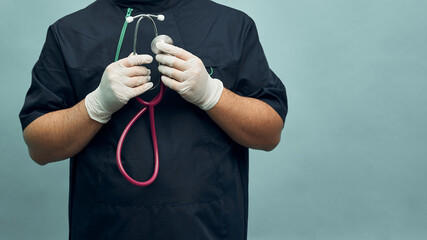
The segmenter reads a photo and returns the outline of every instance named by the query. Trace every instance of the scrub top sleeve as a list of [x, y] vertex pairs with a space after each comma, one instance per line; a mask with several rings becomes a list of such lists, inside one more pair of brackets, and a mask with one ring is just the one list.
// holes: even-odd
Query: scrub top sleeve
[[259, 40], [258, 33], [255, 24], [251, 18], [245, 30], [245, 35], [241, 55], [238, 66], [239, 66], [238, 80], [235, 86], [235, 90], [237, 94], [244, 96], [258, 99], [268, 104], [279, 114], [283, 121], [285, 121], [288, 109], [286, 90], [284, 85], [282, 82], [269, 67], [267, 60]]
[[21, 122], [22, 129], [24, 129], [33, 121], [46, 113], [71, 107], [75, 104], [75, 95], [67, 72], [63, 54], [59, 45], [57, 36], [55, 32], [55, 28], [53, 25], [49, 27], [44, 45], [39, 58], [32, 70], [32, 80], [31, 85], [26, 95], [24, 104], [19, 115]]

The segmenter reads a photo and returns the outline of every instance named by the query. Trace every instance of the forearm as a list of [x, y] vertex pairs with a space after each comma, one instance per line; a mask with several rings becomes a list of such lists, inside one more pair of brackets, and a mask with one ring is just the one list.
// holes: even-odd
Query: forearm
[[281, 133], [283, 126], [283, 121], [277, 112], [270, 106], [261, 100], [240, 96], [224, 88], [221, 98], [215, 106], [207, 112], [211, 119], [225, 131], [233, 140], [242, 145], [251, 148], [269, 151], [275, 148], [280, 141]]
[[70, 108], [49, 113], [38, 118], [25, 128], [23, 133], [25, 141], [28, 145], [29, 153], [32, 159], [39, 164], [43, 165], [52, 162], [63, 160], [72, 157], [82, 150], [99, 130], [103, 125], [91, 119], [88, 114], [83, 99], [81, 102]]

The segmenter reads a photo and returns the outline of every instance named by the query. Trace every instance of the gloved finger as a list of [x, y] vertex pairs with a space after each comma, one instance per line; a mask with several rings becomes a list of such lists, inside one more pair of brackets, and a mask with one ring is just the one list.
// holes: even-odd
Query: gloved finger
[[161, 64], [158, 68], [159, 72], [170, 77], [180, 82], [184, 81], [184, 72], [177, 70], [177, 69], [162, 65]]
[[138, 66], [143, 64], [147, 64], [151, 63], [153, 59], [152, 56], [146, 54], [138, 55], [134, 55], [132, 54], [126, 58], [121, 59], [118, 61], [117, 62], [118, 64], [124, 67], [129, 67]]
[[179, 86], [181, 83], [175, 80], [170, 78], [167, 76], [163, 75], [162, 77], [161, 75], [161, 80], [164, 84], [165, 85], [169, 88], [175, 91], [179, 91]]
[[138, 96], [142, 94], [153, 87], [153, 83], [152, 82], [148, 82], [140, 86], [133, 88], [133, 90], [135, 94], [135, 96]]
[[135, 76], [137, 77], [132, 77], [127, 79], [123, 84], [129, 87], [136, 87], [146, 83], [150, 81], [151, 80], [151, 76]]
[[165, 53], [170, 54], [179, 58], [185, 61], [190, 59], [194, 56], [191, 53], [179, 47], [163, 42], [159, 42], [157, 43], [156, 44], [157, 49], [158, 48]]
[[169, 66], [177, 69], [181, 71], [184, 71], [188, 69], [189, 67], [187, 62], [180, 59], [174, 56], [165, 54], [159, 54], [155, 56], [156, 60], [161, 64]]
[[129, 77], [142, 76], [147, 76], [151, 74], [151, 71], [145, 67], [143, 66], [135, 66], [133, 67], [126, 68], [121, 72], [125, 75]]

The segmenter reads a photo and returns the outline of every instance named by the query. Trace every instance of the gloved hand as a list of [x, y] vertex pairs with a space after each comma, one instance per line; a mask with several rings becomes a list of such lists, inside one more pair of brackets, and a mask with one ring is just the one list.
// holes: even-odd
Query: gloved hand
[[162, 42], [160, 42], [155, 45], [164, 53], [156, 55], [156, 60], [160, 63], [159, 70], [160, 73], [164, 74], [161, 78], [162, 82], [168, 87], [176, 91], [187, 101], [194, 104], [204, 110], [209, 110], [215, 106], [220, 99], [223, 89], [223, 85], [221, 81], [217, 79], [212, 79], [207, 72], [203, 63], [200, 59], [184, 49]]
[[150, 55], [135, 55], [131, 54], [126, 58], [124, 58], [107, 66], [104, 72], [99, 86], [92, 92], [87, 95], [85, 99], [85, 104], [88, 114], [92, 119], [101, 123], [105, 123], [109, 121], [112, 114], [124, 106], [130, 99], [140, 95], [150, 89], [154, 85], [150, 82], [150, 70], [145, 67], [139, 65], [151, 63], [153, 59]]

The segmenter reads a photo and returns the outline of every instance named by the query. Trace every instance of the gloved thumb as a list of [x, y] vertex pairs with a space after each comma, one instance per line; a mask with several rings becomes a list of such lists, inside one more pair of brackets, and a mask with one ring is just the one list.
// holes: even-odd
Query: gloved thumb
[[147, 91], [153, 87], [153, 83], [152, 82], [148, 82], [144, 84], [137, 87], [133, 88], [133, 90], [135, 94], [135, 96], [138, 96], [142, 94]]

